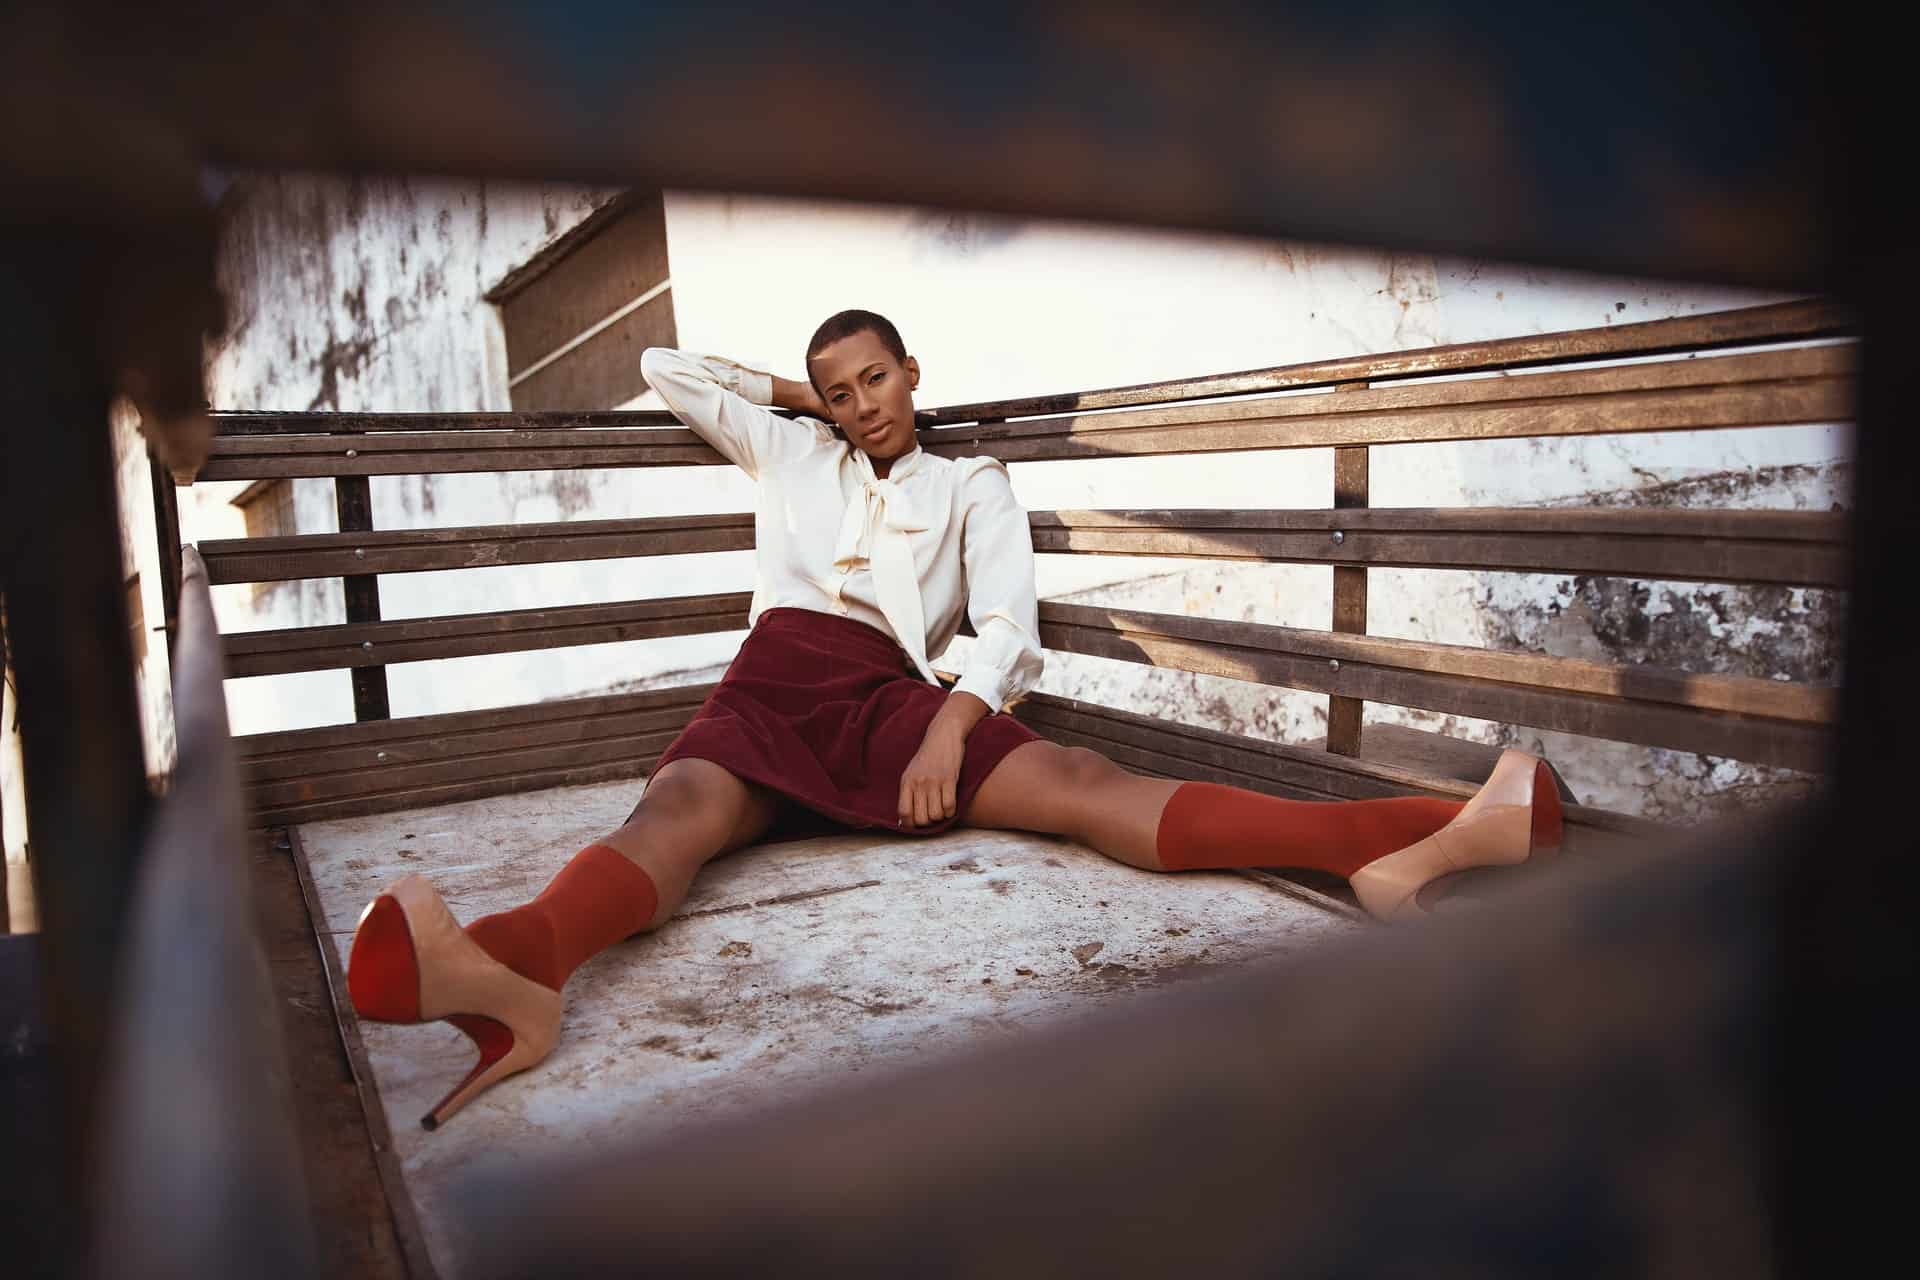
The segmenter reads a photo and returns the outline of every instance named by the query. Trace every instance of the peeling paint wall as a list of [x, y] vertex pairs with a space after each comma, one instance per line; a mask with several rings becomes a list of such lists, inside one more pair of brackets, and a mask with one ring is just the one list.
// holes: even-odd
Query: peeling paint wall
[[[1123, 384], [1368, 352], [1647, 320], [1772, 300], [1753, 293], [1406, 254], [840, 203], [670, 192], [665, 207], [680, 342], [800, 376], [803, 345], [820, 318], [844, 306], [867, 306], [893, 317], [923, 365], [921, 405]], [[587, 214], [605, 191], [267, 177], [250, 181], [232, 198], [222, 273], [237, 316], [234, 332], [210, 354], [210, 385], [221, 408], [493, 409], [507, 404], [500, 332], [484, 291]], [[1833, 680], [1841, 601], [1837, 594], [1530, 575], [1375, 570], [1368, 628], [1375, 634], [1802, 679]], [[1816, 425], [1703, 433], [1397, 446], [1372, 451], [1375, 506], [1532, 505], [1835, 506], [1847, 503], [1847, 432]], [[750, 510], [752, 486], [730, 468], [373, 479], [375, 523], [384, 528]], [[1026, 507], [1325, 507], [1331, 505], [1331, 450], [1014, 465], [1015, 490]], [[393, 711], [400, 716], [717, 675], [739, 640], [738, 633], [390, 667]], [[1329, 624], [1330, 569], [1050, 556], [1039, 565], [1042, 596], [1309, 627]], [[1582, 800], [1632, 812], [1686, 819], [1804, 780], [1767, 770], [1394, 708], [1369, 707], [1369, 718], [1549, 750]], [[382, 608], [388, 618], [751, 588], [750, 553], [383, 577]], [[1305, 741], [1325, 733], [1325, 698], [1057, 654], [1040, 688], [1276, 740]], [[236, 733], [351, 718], [345, 673], [231, 682]], [[255, 606], [248, 588], [220, 589], [223, 628], [304, 625], [342, 620], [337, 582], [277, 587]], [[190, 537], [238, 536], [231, 486], [201, 485], [187, 513]], [[301, 531], [334, 529], [330, 482], [301, 481], [297, 493]], [[946, 663], [965, 662], [964, 637]]]

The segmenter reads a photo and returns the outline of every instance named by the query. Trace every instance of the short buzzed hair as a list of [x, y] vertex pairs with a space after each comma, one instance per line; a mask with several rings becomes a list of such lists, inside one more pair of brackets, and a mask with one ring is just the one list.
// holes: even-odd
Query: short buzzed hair
[[808, 361], [832, 344], [859, 333], [868, 332], [875, 334], [894, 358], [903, 364], [907, 357], [905, 346], [895, 326], [883, 316], [867, 310], [852, 309], [842, 311], [830, 317], [819, 326], [810, 340], [806, 354]]

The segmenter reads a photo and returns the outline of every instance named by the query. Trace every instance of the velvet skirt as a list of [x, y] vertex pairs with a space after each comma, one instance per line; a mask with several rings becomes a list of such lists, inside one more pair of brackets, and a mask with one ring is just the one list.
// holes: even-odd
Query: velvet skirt
[[956, 786], [956, 815], [922, 826], [902, 825], [898, 808], [900, 778], [949, 692], [920, 678], [906, 652], [888, 634], [852, 618], [803, 608], [783, 607], [764, 610], [721, 680], [682, 731], [653, 764], [654, 771], [679, 758], [700, 758], [718, 763], [743, 780], [766, 786], [784, 798], [761, 844], [849, 830], [880, 829], [913, 835], [933, 835], [954, 825], [984, 780], [1010, 751], [1041, 736], [1004, 711], [983, 716], [969, 733]]

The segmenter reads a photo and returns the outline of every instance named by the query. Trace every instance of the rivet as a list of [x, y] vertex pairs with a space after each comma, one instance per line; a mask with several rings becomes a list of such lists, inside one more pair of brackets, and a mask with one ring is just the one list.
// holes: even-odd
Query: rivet
[[365, 552], [363, 548], [355, 548], [353, 553], [356, 558], [364, 558]]
[[345, 456], [350, 459], [358, 457], [358, 450], [350, 448], [345, 451]]
[[386, 760], [388, 752], [384, 751], [377, 752], [376, 760]]
[[1344, 531], [1337, 530], [1332, 533], [1332, 539], [1335, 544], [1340, 544], [1344, 542]]
[[1329, 659], [1329, 668], [1334, 671], [1338, 671], [1340, 667], [1340, 662], [1336, 659]]
[[361, 643], [361, 647], [363, 651], [370, 652], [373, 648], [372, 642], [369, 639]]

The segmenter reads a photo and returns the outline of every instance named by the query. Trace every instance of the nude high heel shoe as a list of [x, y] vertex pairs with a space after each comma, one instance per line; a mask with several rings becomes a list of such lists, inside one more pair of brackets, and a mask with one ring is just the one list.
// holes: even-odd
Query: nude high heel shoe
[[1349, 880], [1363, 908], [1380, 920], [1430, 914], [1419, 892], [1441, 876], [1475, 867], [1524, 863], [1531, 855], [1557, 852], [1563, 829], [1561, 805], [1551, 769], [1537, 757], [1511, 749], [1502, 754], [1487, 782], [1445, 827], [1417, 843], [1378, 858], [1355, 872]]
[[473, 1040], [481, 1053], [478, 1063], [420, 1122], [431, 1131], [486, 1088], [545, 1059], [558, 1039], [562, 1007], [561, 994], [520, 975], [491, 957], [464, 932], [431, 884], [417, 873], [395, 882], [369, 903], [356, 926], [348, 967], [348, 992], [358, 1015], [376, 1021], [406, 1024], [445, 1019]]

